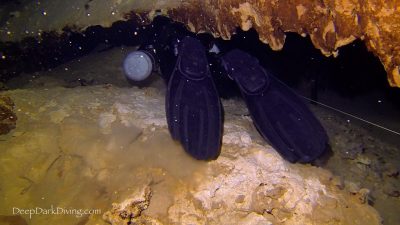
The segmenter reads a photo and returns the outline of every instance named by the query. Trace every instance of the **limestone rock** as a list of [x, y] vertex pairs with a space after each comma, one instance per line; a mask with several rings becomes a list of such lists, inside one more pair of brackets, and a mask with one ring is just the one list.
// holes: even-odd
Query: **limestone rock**
[[295, 32], [304, 36], [310, 35], [313, 45], [327, 56], [339, 54], [338, 48], [348, 44], [357, 39], [363, 39], [367, 47], [379, 57], [387, 72], [389, 83], [393, 86], [400, 87], [400, 50], [399, 46], [400, 40], [400, 31], [399, 27], [400, 15], [400, 1], [367, 0], [369, 1], [354, 0], [345, 1], [339, 0], [310, 1], [306, 0], [286, 1], [270, 1], [254, 0], [246, 1], [238, 0], [212, 1], [198, 1], [188, 4], [182, 4], [177, 8], [172, 10], [169, 14], [172, 18], [185, 23], [194, 31], [211, 31], [217, 36], [229, 38], [238, 25], [244, 30], [255, 28], [258, 32], [262, 41], [269, 44], [273, 50], [281, 50], [285, 41], [285, 32]]
[[[33, 190], [36, 185], [44, 193], [52, 193], [46, 187], [71, 188], [75, 191], [70, 195], [64, 195], [63, 201], [93, 206], [101, 203], [105, 208], [103, 217], [106, 222], [117, 225], [124, 224], [216, 224], [258, 224], [380, 224], [381, 220], [376, 210], [367, 204], [368, 191], [357, 187], [350, 193], [348, 189], [340, 188], [334, 176], [326, 170], [309, 165], [293, 164], [288, 163], [253, 130], [246, 128], [251, 126], [251, 121], [246, 117], [235, 115], [236, 111], [228, 109], [246, 107], [231, 100], [223, 101], [226, 115], [223, 143], [220, 158], [210, 162], [202, 162], [191, 159], [180, 146], [172, 142], [168, 133], [163, 106], [164, 95], [151, 88], [142, 89], [134, 88], [119, 88], [105, 89], [100, 85], [73, 89], [67, 88], [51, 88], [47, 90], [16, 90], [10, 92], [21, 108], [21, 121], [27, 129], [27, 134], [15, 137], [15, 142], [4, 142], [1, 147], [8, 150], [3, 153], [4, 159], [18, 157], [20, 163], [11, 167], [9, 159], [2, 167], [2, 179], [7, 179], [7, 183], [17, 179], [7, 173], [22, 174], [30, 178], [35, 185], [31, 187], [25, 182], [17, 187], [23, 187], [24, 196], [42, 196]], [[65, 109], [69, 116], [60, 121], [49, 121], [49, 114], [60, 109]], [[20, 199], [21, 190], [8, 189], [7, 195]], [[49, 200], [58, 199], [57, 195], [47, 194]], [[69, 183], [57, 182], [64, 176], [68, 179]], [[52, 154], [50, 158], [39, 157], [40, 150], [44, 156]], [[100, 218], [94, 216], [89, 218], [93, 223]], [[9, 205], [14, 202], [12, 197], [4, 204]], [[53, 96], [54, 104], [47, 101], [49, 96]], [[36, 123], [48, 128], [37, 129]], [[77, 188], [70, 185], [75, 183], [82, 183]], [[43, 224], [40, 219], [31, 224]], [[35, 168], [31, 173], [24, 168]], [[60, 150], [63, 156], [56, 159]], [[27, 148], [17, 144], [26, 143]], [[57, 219], [62, 217], [51, 217], [52, 221]], [[53, 139], [48, 139], [49, 134], [53, 135]], [[103, 200], [98, 196], [108, 196]], [[33, 167], [35, 164], [44, 166]]]
[[[169, 208], [169, 220], [176, 224], [229, 224], [233, 221], [252, 221], [244, 224], [275, 224], [279, 223], [290, 224], [380, 224], [380, 217], [370, 213], [374, 211], [372, 207], [365, 205], [369, 190], [362, 190], [354, 196], [337, 188], [332, 175], [309, 166], [300, 169], [298, 165], [291, 165], [283, 161], [270, 149], [254, 145], [248, 149], [241, 149], [242, 153], [237, 157], [227, 154], [210, 163], [208, 171], [204, 174], [198, 174], [193, 178], [199, 182], [197, 186], [183, 188], [175, 199], [175, 204]], [[219, 172], [221, 167], [226, 168], [224, 173]]]
[[148, 23], [154, 15], [164, 14], [184, 23], [192, 30], [196, 32], [207, 31], [224, 38], [230, 38], [235, 28], [239, 26], [246, 31], [253, 27], [259, 32], [260, 40], [270, 45], [272, 49], [278, 50], [282, 48], [285, 42], [285, 32], [295, 32], [304, 36], [309, 35], [315, 47], [327, 56], [339, 54], [338, 48], [359, 39], [363, 39], [369, 49], [379, 58], [387, 72], [390, 85], [400, 87], [400, 31], [399, 27], [400, 15], [400, 1], [394, 0], [387, 1], [383, 0], [325, 0], [321, 1], [299, 0], [292, 1], [238, 0], [181, 0], [161, 1], [163, 0], [137, 1], [124, 0], [112, 1], [101, 0], [85, 3], [79, 0], [75, 0], [66, 2], [61, 0], [44, 0], [37, 4], [33, 0], [21, 5], [21, 9], [13, 12], [13, 16], [2, 15], [5, 19], [0, 31], [0, 40], [5, 41], [16, 41], [28, 36], [40, 36], [43, 31], [56, 31], [61, 32], [63, 28], [67, 27], [79, 30], [92, 25], [110, 26], [114, 21], [134, 18], [140, 23]]
[[142, 215], [142, 212], [147, 209], [150, 203], [151, 191], [149, 187], [145, 186], [140, 190], [132, 195], [134, 197], [129, 198], [118, 204], [114, 202], [112, 209], [103, 214], [103, 219], [110, 223], [114, 225], [136, 224], [140, 225], [142, 224], [151, 225], [157, 225], [162, 224], [156, 220], [146, 216]]

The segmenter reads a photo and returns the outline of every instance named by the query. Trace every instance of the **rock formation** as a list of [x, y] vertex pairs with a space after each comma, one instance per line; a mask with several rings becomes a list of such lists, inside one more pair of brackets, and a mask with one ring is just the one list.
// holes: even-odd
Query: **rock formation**
[[146, 23], [157, 14], [165, 14], [178, 21], [185, 23], [192, 30], [196, 32], [211, 32], [216, 36], [227, 38], [231, 36], [236, 27], [240, 26], [244, 31], [253, 27], [259, 32], [261, 40], [270, 45], [272, 49], [278, 50], [283, 47], [285, 40], [285, 32], [295, 32], [304, 36], [310, 35], [313, 45], [327, 56], [340, 54], [338, 48], [348, 44], [357, 39], [363, 39], [369, 50], [378, 57], [386, 69], [390, 85], [400, 87], [400, 1], [394, 0], [385, 1], [381, 0], [324, 0], [320, 1], [298, 0], [269, 1], [261, 0], [187, 0], [179, 1], [175, 0], [167, 1], [156, 0], [146, 1], [130, 1], [126, 0], [110, 1], [105, 0], [88, 2], [76, 0], [67, 2], [60, 0], [33, 2], [25, 4], [21, 9], [0, 17], [0, 21], [6, 21], [1, 25], [0, 40], [15, 41], [27, 36], [40, 36], [43, 31], [61, 31], [66, 27], [72, 27], [76, 29], [82, 29], [92, 25], [110, 26], [114, 21], [126, 19], [133, 16], [141, 23]]

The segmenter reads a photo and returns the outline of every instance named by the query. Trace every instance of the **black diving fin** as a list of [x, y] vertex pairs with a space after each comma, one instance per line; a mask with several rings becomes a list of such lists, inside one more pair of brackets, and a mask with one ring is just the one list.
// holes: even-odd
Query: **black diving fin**
[[190, 37], [185, 37], [181, 42], [178, 51], [178, 56], [175, 67], [169, 80], [168, 85], [166, 99], [166, 112], [168, 127], [173, 139], [180, 141], [186, 151], [196, 159], [206, 160], [215, 159], [220, 155], [222, 131], [222, 118], [221, 105], [217, 91], [211, 76], [205, 50], [201, 43], [197, 39]]
[[256, 127], [263, 137], [268, 140], [275, 149], [279, 152], [282, 157], [291, 162], [300, 162], [305, 163], [313, 161], [324, 153], [327, 148], [328, 138], [324, 128], [298, 95], [286, 85], [270, 74], [261, 66], [256, 58], [240, 50], [234, 49], [222, 57], [222, 63], [227, 73], [238, 85], [249, 110], [253, 121]]

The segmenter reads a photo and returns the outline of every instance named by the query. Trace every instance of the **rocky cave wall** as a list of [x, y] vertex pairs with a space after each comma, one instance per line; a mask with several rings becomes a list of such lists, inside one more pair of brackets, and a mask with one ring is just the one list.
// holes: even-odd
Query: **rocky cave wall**
[[337, 56], [339, 52], [338, 48], [348, 44], [357, 39], [363, 39], [369, 50], [379, 57], [387, 72], [389, 85], [400, 88], [400, 0], [321, 0], [317, 1], [303, 0], [274, 0], [270, 1], [260, 0], [172, 0], [168, 1], [162, 0], [115, 0], [111, 1], [105, 0], [74, 0], [70, 1], [54, 0], [29, 1], [10, 13], [4, 11], [0, 18], [1, 25], [0, 40], [5, 41], [16, 41], [28, 36], [38, 36], [45, 31], [60, 31], [66, 27], [72, 27], [76, 29], [83, 29], [91, 25], [109, 26], [115, 21], [132, 17], [138, 18], [138, 22], [146, 23], [157, 14], [165, 14], [178, 21], [185, 23], [194, 32], [211, 32], [216, 36], [229, 38], [239, 25], [244, 31], [254, 27], [258, 32], [262, 41], [269, 44], [273, 50], [279, 50], [283, 47], [285, 40], [285, 32], [296, 32], [304, 37], [310, 35], [313, 44], [326, 56]]
[[299, 0], [270, 1], [260, 0], [209, 0], [205, 1], [195, 1], [190, 4], [184, 4], [173, 10], [169, 14], [172, 18], [185, 23], [194, 31], [211, 31], [218, 36], [228, 39], [238, 24], [244, 31], [254, 27], [258, 32], [262, 41], [269, 44], [273, 50], [281, 50], [285, 41], [285, 32], [296, 32], [304, 37], [310, 35], [313, 44], [326, 56], [335, 56], [339, 54], [338, 48], [359, 39], [363, 39], [369, 50], [379, 57], [387, 72], [390, 85], [400, 87], [400, 76], [399, 72], [400, 58], [400, 1], [393, 0], [389, 1], [379, 0], [323, 0], [319, 1]]

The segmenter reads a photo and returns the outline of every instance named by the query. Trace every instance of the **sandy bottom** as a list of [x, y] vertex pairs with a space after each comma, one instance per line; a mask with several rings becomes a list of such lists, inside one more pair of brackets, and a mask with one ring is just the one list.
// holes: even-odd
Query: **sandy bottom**
[[[179, 144], [171, 140], [166, 126], [163, 97], [166, 86], [154, 75], [147, 83], [132, 87], [124, 78], [120, 65], [124, 55], [133, 49], [115, 49], [111, 51], [94, 54], [47, 72], [25, 75], [7, 83], [11, 90], [3, 92], [14, 100], [18, 117], [17, 128], [8, 134], [0, 137], [0, 224], [107, 224], [102, 215], [116, 202], [123, 202], [133, 192], [132, 187], [148, 186], [152, 189], [151, 203], [143, 214], [159, 219], [159, 223], [172, 223], [168, 215], [175, 200], [174, 196], [179, 195], [182, 186], [199, 186], [202, 182], [197, 174], [205, 174], [214, 165], [194, 160], [185, 153]], [[329, 134], [333, 154], [327, 161], [315, 163], [338, 176], [336, 184], [340, 190], [355, 196], [365, 192], [366, 201], [376, 209], [384, 220], [384, 224], [400, 224], [400, 182], [398, 177], [400, 156], [399, 148], [381, 139], [369, 127], [328, 110], [312, 106], [313, 110], [321, 121]], [[233, 157], [229, 152], [238, 150], [253, 143], [268, 146], [257, 133], [240, 99], [223, 101], [225, 112], [225, 132], [222, 156], [226, 158]], [[77, 215], [76, 209], [93, 209], [90, 214]], [[40, 215], [31, 215], [23, 209], [36, 209], [41, 211]], [[64, 216], [53, 216], [51, 208], [58, 210]], [[224, 171], [228, 168], [214, 166], [213, 171]], [[277, 224], [291, 224], [283, 218]], [[303, 168], [302, 164], [293, 167]]]
[[[17, 130], [0, 138], [0, 174], [1, 184], [0, 197], [0, 215], [10, 215], [10, 210], [18, 210], [39, 208], [40, 211], [58, 207], [64, 211], [76, 209], [95, 209], [102, 213], [92, 215], [91, 221], [102, 221], [102, 214], [110, 208], [111, 203], [121, 201], [132, 191], [132, 187], [151, 185], [154, 201], [160, 201], [160, 205], [153, 205], [148, 210], [162, 218], [166, 215], [166, 211], [172, 200], [170, 199], [180, 182], [189, 182], [193, 173], [201, 168], [204, 163], [193, 159], [186, 154], [179, 145], [172, 140], [162, 121], [146, 121], [154, 125], [149, 126], [136, 122], [132, 125], [128, 119], [113, 116], [111, 112], [115, 110], [124, 111], [122, 104], [96, 104], [96, 102], [104, 102], [99, 97], [112, 98], [128, 92], [109, 90], [110, 96], [100, 96], [105, 87], [79, 87], [74, 90], [62, 88], [34, 90], [17, 90], [9, 92], [17, 105], [19, 124]], [[88, 215], [78, 215], [64, 216], [45, 215], [44, 211], [42, 215], [34, 215], [27, 220], [28, 224], [85, 224], [88, 220]], [[100, 118], [90, 115], [93, 111], [101, 114]], [[131, 114], [133, 120], [147, 120]], [[154, 105], [160, 105], [159, 111], [163, 114], [161, 102], [155, 102]], [[0, 217], [3, 222], [10, 221], [10, 217]], [[30, 215], [20, 215], [26, 219]], [[26, 224], [13, 222], [9, 224]]]

